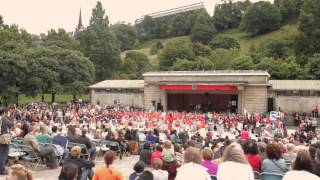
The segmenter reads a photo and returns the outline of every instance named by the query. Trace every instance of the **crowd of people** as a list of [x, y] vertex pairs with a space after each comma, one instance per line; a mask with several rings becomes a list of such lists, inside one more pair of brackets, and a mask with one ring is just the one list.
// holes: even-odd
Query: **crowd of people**
[[[9, 138], [13, 141], [20, 140], [22, 144], [31, 147], [34, 153], [45, 161], [48, 168], [56, 169], [60, 163], [62, 167], [59, 179], [92, 179], [96, 180], [103, 179], [124, 179], [123, 174], [111, 166], [119, 153], [120, 160], [124, 154], [139, 155], [139, 160], [133, 168], [135, 172], [130, 175], [129, 180], [146, 179], [150, 180], [181, 179], [207, 179], [216, 178], [220, 180], [253, 179], [257, 176], [275, 174], [281, 176], [286, 180], [293, 179], [297, 177], [307, 177], [311, 180], [317, 179], [320, 174], [320, 134], [314, 126], [301, 126], [297, 131], [288, 131], [285, 122], [282, 118], [273, 118], [264, 114], [243, 114], [210, 112], [206, 113], [186, 112], [152, 112], [128, 110], [107, 109], [97, 105], [86, 105], [70, 103], [63, 107], [50, 106], [44, 103], [33, 103], [20, 108], [10, 105], [8, 109], [1, 109], [0, 114], [1, 129], [0, 142], [0, 174], [7, 174], [14, 179], [24, 173], [19, 173], [24, 166], [11, 166], [8, 173], [5, 167], [5, 163], [8, 157], [9, 149], [9, 143], [5, 140]], [[116, 142], [119, 146], [119, 151], [105, 150], [104, 155], [106, 166], [95, 168], [95, 157], [100, 153], [101, 149], [98, 145], [101, 141]], [[32, 179], [27, 169], [22, 179]], [[83, 148], [79, 144], [85, 147], [87, 152], [83, 152]], [[71, 143], [78, 144], [70, 148]], [[45, 146], [51, 143], [55, 146]]]

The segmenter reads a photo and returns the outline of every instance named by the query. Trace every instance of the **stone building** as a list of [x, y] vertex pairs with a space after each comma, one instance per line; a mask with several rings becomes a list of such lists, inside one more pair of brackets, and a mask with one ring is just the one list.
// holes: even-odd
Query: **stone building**
[[95, 104], [99, 102], [100, 104], [111, 106], [115, 105], [115, 101], [119, 102], [121, 106], [128, 106], [150, 110], [161, 110], [168, 111], [172, 110], [183, 111], [215, 111], [226, 112], [228, 111], [242, 113], [248, 112], [252, 113], [257, 112], [261, 113], [279, 109], [285, 112], [310, 112], [320, 104], [320, 80], [268, 80], [271, 78], [267, 71], [233, 71], [178, 71], [156, 72], [148, 72], [143, 75], [145, 80], [107, 80], [94, 85], [90, 86], [91, 103]]

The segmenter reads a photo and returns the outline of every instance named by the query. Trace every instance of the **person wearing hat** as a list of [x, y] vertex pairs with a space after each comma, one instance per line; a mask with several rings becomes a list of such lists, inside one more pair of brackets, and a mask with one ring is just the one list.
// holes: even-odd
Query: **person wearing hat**
[[[5, 175], [9, 173], [8, 172], [5, 168], [5, 163], [8, 157], [10, 140], [8, 134], [9, 136], [9, 129], [13, 127], [13, 123], [7, 116], [8, 110], [6, 109], [1, 108], [0, 111], [0, 134], [1, 138], [0, 145], [0, 173], [1, 175]], [[9, 138], [6, 138], [7, 137]]]

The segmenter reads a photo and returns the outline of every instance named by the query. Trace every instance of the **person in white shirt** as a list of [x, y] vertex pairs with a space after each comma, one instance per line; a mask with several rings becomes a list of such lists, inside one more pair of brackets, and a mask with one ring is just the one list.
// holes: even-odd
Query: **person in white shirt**
[[220, 164], [218, 170], [217, 175], [217, 179], [220, 180], [254, 180], [254, 176], [252, 168], [248, 162], [246, 158], [242, 148], [240, 144], [236, 143], [233, 143], [228, 146], [227, 147], [224, 152], [222, 158], [223, 163]]
[[163, 170], [161, 170], [163, 163], [161, 159], [157, 158], [156, 158], [152, 161], [151, 165], [153, 169], [152, 172], [153, 176], [153, 180], [168, 180], [169, 175], [167, 171]]
[[310, 180], [320, 180], [320, 179], [317, 175], [313, 174], [312, 175], [313, 169], [312, 160], [307, 150], [302, 150], [297, 153], [297, 156], [292, 165], [292, 170], [287, 172], [287, 173], [284, 175], [283, 180], [297, 180], [301, 179]]
[[184, 163], [181, 167], [177, 169], [177, 175], [175, 179], [176, 180], [186, 180], [190, 179], [195, 180], [211, 180], [211, 178], [208, 172], [208, 169], [201, 165], [202, 161], [200, 150], [201, 149], [193, 148], [195, 147], [191, 147], [187, 148], [184, 154]]

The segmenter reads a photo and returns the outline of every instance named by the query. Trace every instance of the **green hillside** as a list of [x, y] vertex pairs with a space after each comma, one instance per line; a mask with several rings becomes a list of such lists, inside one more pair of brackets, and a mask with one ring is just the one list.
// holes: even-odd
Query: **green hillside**
[[[251, 46], [260, 47], [258, 46], [263, 45], [273, 40], [281, 39], [290, 36], [292, 36], [298, 33], [297, 26], [297, 25], [293, 24], [295, 25], [286, 25], [281, 28], [281, 29], [258, 36], [253, 37], [249, 36], [243, 32], [242, 32], [237, 29], [233, 29], [218, 33], [217, 36], [224, 36], [233, 38], [237, 40], [240, 44], [241, 48], [240, 53], [243, 54], [249, 52]], [[157, 58], [159, 54], [162, 51], [158, 51], [158, 53], [154, 55], [151, 54], [150, 51], [151, 48], [156, 45], [157, 42], [162, 42], [164, 46], [165, 46], [168, 41], [176, 39], [189, 39], [189, 37], [187, 36], [180, 36], [182, 37], [178, 37], [163, 39], [153, 39], [142, 43], [139, 49], [135, 49], [135, 51], [138, 51], [143, 53], [148, 56], [149, 59], [151, 63], [155, 66], [157, 66]], [[125, 55], [126, 51], [121, 54], [122, 59]]]

